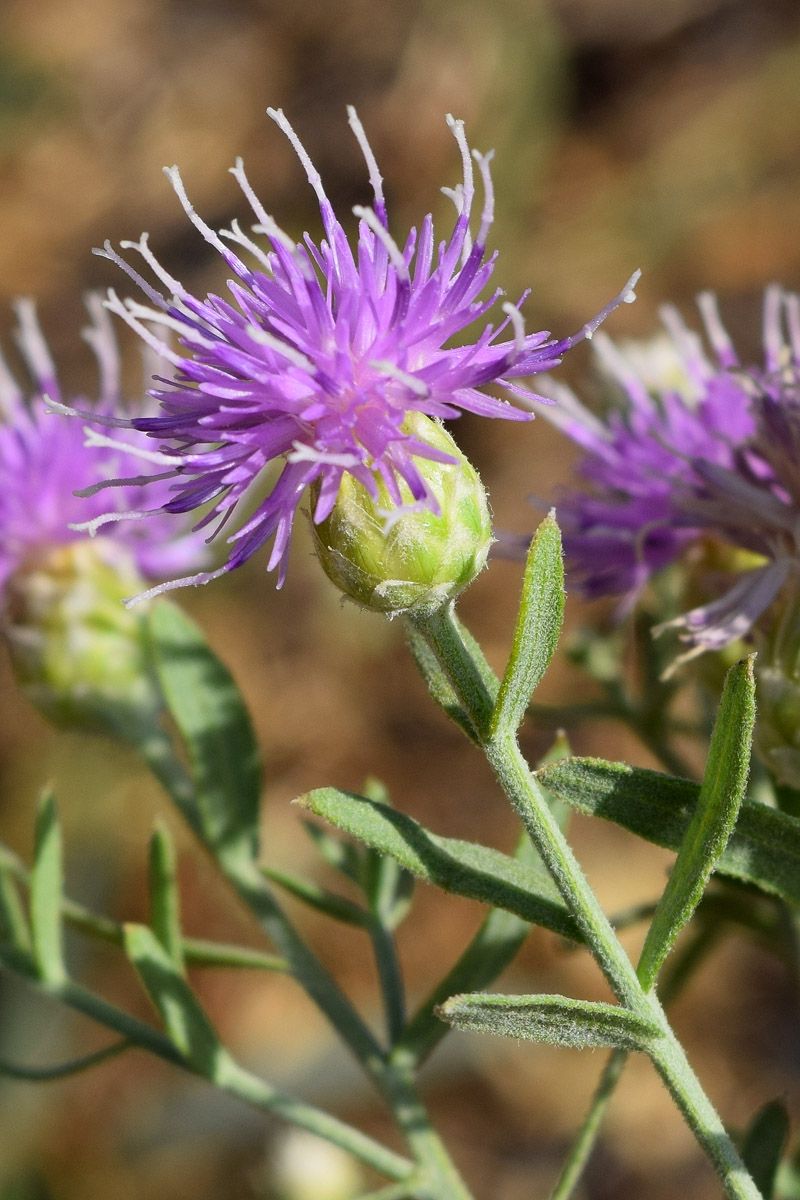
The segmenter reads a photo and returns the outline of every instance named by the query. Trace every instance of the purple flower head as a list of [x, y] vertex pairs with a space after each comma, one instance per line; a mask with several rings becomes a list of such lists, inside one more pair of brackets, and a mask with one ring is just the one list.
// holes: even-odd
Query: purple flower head
[[[32, 300], [19, 300], [15, 306], [19, 322], [15, 337], [32, 379], [32, 391], [22, 389], [0, 356], [0, 594], [12, 576], [55, 548], [86, 537], [69, 525], [101, 510], [101, 500], [92, 492], [110, 474], [136, 477], [116, 493], [120, 509], [135, 510], [142, 503], [141, 460], [123, 443], [83, 429], [79, 422], [60, 419], [47, 410], [51, 402], [61, 403], [62, 395], [49, 351], [38, 324]], [[114, 543], [123, 547], [144, 578], [156, 579], [202, 562], [206, 549], [196, 535], [189, 535], [175, 518], [161, 517], [159, 529], [132, 522], [119, 526], [113, 537]], [[93, 324], [84, 332], [97, 358], [100, 375], [99, 396], [94, 411], [109, 417], [119, 403], [119, 358], [111, 323], [98, 296], [90, 296], [87, 301]], [[88, 500], [75, 497], [75, 490], [87, 489]]]
[[[455, 204], [456, 220], [448, 239], [436, 243], [431, 215], [399, 245], [390, 234], [380, 173], [360, 122], [351, 108], [350, 124], [365, 159], [373, 195], [372, 207], [356, 207], [358, 244], [352, 249], [308, 154], [281, 111], [268, 111], [295, 149], [319, 203], [324, 236], [318, 243], [307, 234], [296, 244], [262, 208], [239, 161], [232, 171], [257, 219], [254, 229], [267, 243], [255, 243], [236, 223], [218, 235], [192, 210], [176, 167], [166, 171], [188, 218], [231, 270], [230, 298], [193, 296], [157, 262], [145, 238], [122, 247], [139, 253], [164, 287], [162, 295], [107, 244], [101, 253], [119, 265], [150, 299], [149, 307], [111, 294], [107, 305], [174, 366], [174, 374], [151, 391], [161, 408], [157, 416], [132, 419], [130, 426], [155, 440], [174, 477], [170, 495], [160, 508], [173, 514], [202, 510], [197, 528], [213, 526], [212, 539], [225, 525], [252, 484], [276, 464], [269, 489], [250, 518], [227, 539], [233, 548], [223, 568], [172, 581], [167, 587], [202, 583], [243, 563], [272, 537], [268, 569], [279, 568], [278, 586], [284, 581], [293, 519], [303, 493], [312, 487], [314, 523], [321, 523], [333, 510], [342, 477], [352, 475], [376, 501], [382, 482], [396, 511], [421, 506], [438, 512], [438, 504], [419, 467], [419, 460], [454, 461], [410, 432], [405, 421], [411, 412], [442, 420], [467, 412], [527, 421], [531, 414], [482, 392], [492, 382], [527, 400], [542, 400], [514, 381], [558, 364], [564, 351], [592, 332], [618, 303], [633, 299], [634, 278], [611, 304], [574, 336], [557, 342], [546, 332], [526, 333], [519, 305], [504, 304], [501, 324], [484, 324], [470, 343], [451, 346], [452, 340], [486, 315], [502, 293], [486, 293], [497, 256], [487, 256], [487, 239], [494, 215], [490, 155], [470, 154], [461, 122], [447, 118], [463, 158], [463, 183], [445, 192]], [[473, 158], [482, 183], [484, 205], [476, 221]], [[177, 337], [177, 350], [156, 335], [148, 322]]]
[[747, 633], [772, 603], [785, 583], [800, 572], [800, 301], [773, 285], [764, 293], [764, 366], [743, 366], [720, 319], [714, 296], [705, 292], [698, 300], [710, 353], [671, 307], [662, 312], [669, 339], [624, 352], [601, 334], [594, 342], [604, 368], [622, 389], [625, 405], [602, 420], [589, 413], [569, 390], [552, 384], [550, 394], [559, 400], [550, 418], [586, 452], [577, 467], [589, 489], [564, 491], [557, 504], [568, 557], [587, 596], [622, 595], [627, 608], [655, 571], [678, 559], [689, 546], [706, 537], [756, 556], [722, 596], [668, 623], [690, 648], [687, 656], [723, 646]]

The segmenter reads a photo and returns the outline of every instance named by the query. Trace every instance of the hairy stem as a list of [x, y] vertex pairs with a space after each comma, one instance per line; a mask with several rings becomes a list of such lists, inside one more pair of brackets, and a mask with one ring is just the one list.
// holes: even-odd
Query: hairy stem
[[493, 739], [488, 734], [491, 710], [487, 711], [492, 691], [487, 681], [485, 659], [475, 651], [475, 641], [463, 631], [450, 604], [416, 625], [447, 673], [453, 690], [475, 725], [488, 760], [502, 788], [525, 827], [619, 1003], [660, 1026], [661, 1034], [648, 1053], [683, 1115], [718, 1174], [731, 1200], [761, 1200], [760, 1195], [714, 1108], [698, 1082], [655, 994], [643, 990], [633, 965], [617, 937], [548, 806], [543, 793], [522, 754], [515, 737], [503, 732]]

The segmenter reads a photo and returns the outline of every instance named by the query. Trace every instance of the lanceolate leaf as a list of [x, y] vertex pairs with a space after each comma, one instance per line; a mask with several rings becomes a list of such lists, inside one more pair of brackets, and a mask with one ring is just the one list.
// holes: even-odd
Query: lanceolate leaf
[[[538, 773], [541, 783], [554, 794], [580, 811], [607, 819], [654, 843], [678, 851], [698, 802], [701, 786], [690, 781], [673, 778], [657, 772], [598, 759], [575, 758], [546, 768]], [[737, 824], [726, 848], [716, 865], [716, 873], [741, 880], [800, 905], [800, 819], [755, 801], [744, 800]]]
[[439, 1007], [438, 1014], [447, 1023], [460, 1029], [526, 1039], [561, 1046], [579, 1048], [609, 1047], [630, 1050], [646, 1050], [661, 1034], [660, 1028], [646, 1019], [616, 1005], [577, 1000], [557, 995], [508, 995], [476, 993], [452, 997]]
[[308, 906], [340, 922], [363, 928], [369, 924], [370, 916], [366, 909], [346, 898], [333, 893], [313, 882], [289, 874], [274, 868], [264, 867], [261, 871], [267, 879], [283, 888]]
[[367, 845], [389, 855], [414, 875], [445, 890], [500, 907], [573, 940], [581, 940], [577, 928], [549, 878], [539, 864], [527, 866], [500, 852], [477, 844], [436, 835], [406, 815], [368, 799], [331, 788], [322, 788], [300, 797], [296, 802]]
[[63, 882], [62, 846], [61, 831], [53, 796], [47, 792], [41, 797], [35, 831], [34, 861], [30, 877], [30, 915], [34, 957], [40, 978], [49, 983], [58, 983], [67, 978], [63, 960], [61, 909]]
[[169, 1038], [186, 1062], [204, 1077], [219, 1081], [221, 1073], [230, 1061], [211, 1023], [202, 1008], [196, 996], [170, 956], [150, 929], [144, 926], [131, 924], [125, 926], [125, 950], [161, 1018]]
[[681, 930], [691, 917], [702, 896], [709, 878], [734, 828], [747, 784], [755, 713], [755, 685], [752, 656], [733, 666], [728, 672], [710, 744], [708, 758], [696, 809], [681, 844], [677, 859], [648, 931], [638, 967], [638, 974], [646, 990], [653, 986], [662, 964]]
[[520, 606], [510, 655], [491, 721], [491, 734], [515, 733], [522, 721], [533, 693], [548, 666], [556, 647], [563, 617], [564, 599], [564, 577], [560, 533], [553, 510], [539, 526], [532, 542], [526, 564]]
[[260, 789], [259, 754], [249, 714], [228, 670], [211, 651], [198, 627], [174, 605], [161, 600], [154, 608], [149, 619], [154, 660], [165, 701], [185, 743], [191, 765], [202, 835], [217, 855], [256, 857], [258, 850], [258, 820]]
[[27, 921], [17, 888], [17, 883], [10, 870], [0, 863], [0, 942], [5, 942], [20, 953], [29, 954], [31, 949], [31, 936]]

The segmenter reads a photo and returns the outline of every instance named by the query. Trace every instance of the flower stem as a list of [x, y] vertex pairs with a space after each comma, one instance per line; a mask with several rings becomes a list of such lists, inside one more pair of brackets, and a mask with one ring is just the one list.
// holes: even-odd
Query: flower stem
[[[140, 751], [213, 857], [228, 882], [253, 913], [286, 963], [288, 970], [334, 1028], [392, 1111], [419, 1169], [413, 1173], [425, 1185], [408, 1193], [422, 1200], [473, 1200], [447, 1153], [414, 1086], [412, 1074], [400, 1064], [393, 1063], [343, 991], [296, 930], [274, 896], [257, 863], [237, 856], [218, 858], [204, 840], [200, 826], [196, 819], [192, 780], [177, 760], [168, 737], [162, 736], [139, 746]], [[251, 1076], [256, 1092], [263, 1081]], [[392, 1020], [399, 1020], [399, 1013], [393, 1013]], [[288, 1110], [285, 1115], [294, 1120]]]
[[[615, 1050], [611, 1054], [602, 1073], [588, 1110], [563, 1166], [550, 1200], [569, 1200], [583, 1173], [595, 1146], [605, 1114], [630, 1053], [624, 1050]], [[716, 944], [720, 931], [718, 925], [703, 923], [693, 940], [677, 954], [662, 988], [662, 1001], [665, 1005], [673, 1000], [712, 947]]]
[[549, 1200], [569, 1200], [582, 1175], [596, 1142], [599, 1131], [609, 1103], [628, 1058], [628, 1051], [619, 1049], [612, 1052], [603, 1071], [584, 1120], [567, 1156], [556, 1184]]
[[644, 990], [632, 963], [618, 939], [547, 804], [543, 793], [520, 750], [515, 737], [505, 732], [493, 738], [488, 736], [490, 714], [486, 707], [493, 690], [487, 680], [487, 666], [449, 604], [426, 620], [416, 620], [416, 628], [423, 634], [448, 675], [452, 687], [480, 734], [484, 752], [503, 790], [519, 816], [619, 1003], [660, 1026], [661, 1038], [654, 1041], [648, 1053], [684, 1117], [717, 1172], [730, 1200], [761, 1200], [760, 1195], [722, 1123], [695, 1076], [655, 994]]

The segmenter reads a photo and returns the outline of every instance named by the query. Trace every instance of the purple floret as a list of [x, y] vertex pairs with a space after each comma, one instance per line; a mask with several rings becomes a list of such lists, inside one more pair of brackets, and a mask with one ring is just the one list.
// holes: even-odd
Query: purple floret
[[672, 309], [664, 309], [675, 385], [654, 381], [644, 357], [636, 364], [601, 334], [595, 343], [606, 371], [622, 389], [625, 405], [602, 421], [587, 411], [570, 391], [553, 384], [549, 392], [560, 401], [550, 414], [552, 420], [585, 451], [577, 467], [589, 490], [564, 490], [557, 504], [568, 559], [586, 596], [621, 595], [627, 608], [654, 573], [678, 559], [690, 545], [707, 536], [757, 556], [762, 562], [739, 575], [723, 596], [670, 622], [693, 653], [718, 648], [747, 633], [775, 599], [789, 577], [800, 572], [800, 321], [798, 299], [773, 286], [764, 295], [764, 367], [742, 365], [720, 320], [714, 297], [707, 293], [698, 298], [711, 355]]
[[[488, 313], [502, 292], [485, 295], [496, 261], [485, 249], [494, 214], [490, 156], [469, 151], [461, 122], [447, 118], [462, 155], [463, 183], [446, 191], [458, 211], [449, 239], [436, 243], [431, 215], [399, 245], [390, 235], [380, 173], [358, 117], [349, 109], [350, 124], [364, 156], [374, 197], [372, 206], [353, 209], [359, 219], [357, 245], [353, 251], [323, 189], [320, 177], [282, 111], [268, 110], [295, 149], [318, 200], [325, 238], [317, 243], [307, 234], [296, 244], [270, 218], [254, 194], [240, 160], [232, 171], [255, 215], [254, 231], [267, 241], [256, 243], [236, 224], [218, 235], [192, 210], [176, 167], [167, 172], [186, 214], [231, 270], [230, 299], [191, 296], [155, 259], [144, 237], [122, 247], [138, 251], [163, 286], [164, 294], [149, 284], [107, 244], [102, 253], [120, 266], [148, 296], [150, 307], [111, 294], [107, 305], [173, 365], [174, 375], [151, 391], [161, 408], [156, 416], [131, 420], [131, 427], [154, 439], [174, 471], [170, 497], [161, 506], [170, 513], [202, 512], [197, 528], [212, 526], [212, 538], [223, 528], [252, 484], [276, 466], [266, 493], [247, 522], [227, 538], [232, 548], [223, 568], [172, 581], [167, 587], [201, 583], [238, 566], [273, 538], [267, 569], [278, 568], [278, 586], [284, 581], [293, 520], [302, 495], [313, 486], [313, 521], [319, 523], [331, 513], [343, 476], [348, 472], [377, 500], [381, 482], [397, 509], [423, 505], [438, 512], [437, 502], [419, 468], [419, 460], [450, 461], [449, 457], [408, 433], [403, 425], [409, 412], [447, 420], [465, 411], [524, 422], [531, 414], [481, 391], [491, 382], [528, 401], [544, 400], [513, 381], [556, 366], [567, 349], [592, 333], [614, 306], [633, 297], [634, 278], [611, 304], [574, 336], [557, 342], [546, 332], [526, 334], [519, 305], [504, 304], [501, 324], [485, 324], [470, 345], [447, 344]], [[474, 235], [470, 232], [475, 194], [473, 157], [480, 173], [484, 199]], [[154, 331], [154, 325], [178, 336], [177, 350]]]
[[[93, 489], [110, 475], [135, 477], [137, 482], [120, 488], [116, 495], [120, 511], [140, 507], [144, 494], [141, 458], [124, 444], [83, 429], [79, 421], [61, 419], [48, 410], [51, 402], [61, 404], [62, 396], [52, 360], [38, 324], [32, 300], [20, 300], [15, 304], [19, 322], [16, 338], [34, 384], [30, 394], [20, 387], [4, 361], [0, 357], [0, 592], [12, 574], [30, 565], [51, 550], [87, 536], [70, 526], [108, 508], [95, 494], [83, 499], [72, 494], [79, 489]], [[157, 527], [146, 528], [142, 522], [119, 523], [110, 535], [117, 545], [124, 546], [145, 579], [162, 579], [173, 572], [201, 565], [208, 552], [202, 541], [175, 518], [162, 516]], [[119, 404], [119, 357], [112, 328], [98, 296], [87, 299], [93, 323], [84, 333], [96, 356], [100, 371], [100, 391], [94, 410], [111, 420]]]

